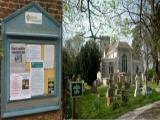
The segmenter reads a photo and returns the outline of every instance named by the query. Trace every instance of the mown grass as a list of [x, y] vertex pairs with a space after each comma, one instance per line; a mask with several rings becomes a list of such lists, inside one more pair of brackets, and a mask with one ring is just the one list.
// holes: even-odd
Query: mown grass
[[[156, 101], [160, 100], [160, 94], [153, 89], [152, 92], [152, 94], [146, 96], [142, 96], [134, 97], [134, 86], [133, 86], [129, 89], [129, 93], [128, 102], [119, 106], [120, 107], [114, 110], [113, 110], [111, 106], [107, 106], [106, 94], [107, 88], [105, 87], [98, 87], [98, 92], [95, 94], [91, 93], [89, 87], [86, 90], [83, 95], [79, 98], [79, 102], [77, 97], [76, 101], [76, 118], [83, 119], [113, 119], [117, 118], [123, 114], [129, 111], [135, 110], [134, 109], [145, 105]], [[70, 96], [68, 96], [67, 106], [68, 105], [70, 105]], [[150, 84], [152, 85], [150, 86], [155, 88], [155, 86], [154, 84]], [[71, 116], [71, 111], [70, 113], [70, 118]], [[99, 93], [99, 98], [98, 96]], [[79, 105], [79, 110], [78, 108]], [[69, 112], [69, 109], [68, 110]]]

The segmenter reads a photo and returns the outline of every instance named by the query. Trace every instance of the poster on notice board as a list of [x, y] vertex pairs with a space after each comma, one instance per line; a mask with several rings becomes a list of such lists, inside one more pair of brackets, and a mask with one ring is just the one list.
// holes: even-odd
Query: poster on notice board
[[52, 69], [56, 66], [54, 64], [55, 60], [54, 62], [55, 58], [55, 46], [53, 45], [45, 45], [44, 48], [44, 54], [45, 52], [44, 57], [44, 68], [48, 68], [46, 69], [50, 68]]
[[26, 48], [25, 44], [21, 44], [14, 43], [10, 44], [10, 73], [21, 73], [23, 72], [24, 74], [25, 70], [25, 66], [26, 54]]
[[41, 60], [41, 45], [37, 45], [32, 44], [28, 45], [27, 44], [26, 51], [26, 61], [29, 62], [33, 61], [37, 61]]
[[43, 95], [44, 93], [44, 70], [43, 61], [33, 61], [35, 62], [31, 62], [30, 68], [31, 82], [31, 94], [32, 96]]
[[29, 73], [19, 73], [21, 74], [16, 73], [12, 73], [10, 76], [10, 100], [17, 100], [31, 98], [31, 92], [30, 81], [30, 77]]

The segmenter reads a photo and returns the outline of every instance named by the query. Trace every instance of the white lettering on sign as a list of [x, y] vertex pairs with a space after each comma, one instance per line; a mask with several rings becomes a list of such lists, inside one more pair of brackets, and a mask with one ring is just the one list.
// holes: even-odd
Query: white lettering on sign
[[25, 23], [30, 24], [42, 24], [42, 13], [30, 12], [25, 12]]
[[72, 82], [71, 85], [71, 96], [74, 97], [78, 97], [82, 95], [83, 93], [83, 87], [81, 82]]
[[78, 85], [74, 86], [73, 89], [75, 94], [79, 94], [80, 92], [80, 86]]

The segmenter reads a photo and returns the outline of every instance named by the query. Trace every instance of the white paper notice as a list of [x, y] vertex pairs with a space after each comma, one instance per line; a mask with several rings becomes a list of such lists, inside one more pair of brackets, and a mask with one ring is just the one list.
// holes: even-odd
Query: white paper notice
[[26, 54], [27, 58], [27, 62], [33, 61], [37, 61], [41, 60], [41, 45], [27, 45], [27, 50]]
[[30, 66], [31, 74], [31, 94], [32, 96], [43, 95], [44, 93], [44, 69], [43, 62], [31, 62], [31, 68]]
[[10, 77], [10, 100], [16, 100], [22, 98], [20, 96], [22, 89], [22, 77], [18, 74], [11, 74]]
[[10, 75], [10, 100], [15, 100], [26, 99], [31, 97], [30, 86], [30, 82], [29, 73], [24, 73], [16, 74], [18, 73], [14, 73]]
[[44, 57], [44, 68], [54, 68], [55, 67], [54, 64], [55, 60], [54, 62], [55, 58], [55, 46], [53, 45], [45, 45], [44, 52], [45, 50], [44, 54], [45, 52]]
[[10, 45], [10, 73], [20, 73], [25, 72], [25, 62], [26, 56], [25, 58], [26, 54], [26, 45], [24, 44], [18, 44], [13, 43], [11, 44]]
[[22, 99], [31, 98], [31, 80], [30, 82], [31, 78], [30, 80], [30, 74], [28, 73], [21, 73], [22, 79], [22, 90], [21, 97], [24, 98]]

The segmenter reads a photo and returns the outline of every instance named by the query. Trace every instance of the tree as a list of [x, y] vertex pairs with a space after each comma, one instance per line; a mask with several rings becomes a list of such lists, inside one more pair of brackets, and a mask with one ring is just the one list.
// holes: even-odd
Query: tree
[[67, 39], [64, 43], [63, 52], [63, 58], [64, 56], [63, 62], [64, 68], [63, 68], [65, 75], [69, 77], [69, 76], [73, 76], [74, 75], [78, 76], [78, 69], [79, 69], [77, 65], [78, 64], [77, 59], [77, 57], [84, 42], [84, 40], [81, 36], [80, 37], [78, 33], [77, 35], [76, 35], [72, 38], [68, 40]]
[[71, 77], [74, 73], [75, 75], [75, 70], [74, 72], [75, 68], [75, 61], [76, 59], [73, 53], [69, 52], [66, 48], [63, 47], [62, 52], [63, 56], [62, 57], [62, 61], [63, 75], [63, 80], [67, 80], [69, 78], [67, 77]]
[[142, 45], [142, 41], [141, 41], [139, 32], [141, 32], [139, 30], [139, 26], [136, 26], [133, 30], [133, 35], [132, 33], [133, 38], [132, 45], [132, 54], [133, 58], [138, 60], [141, 56], [141, 51], [142, 47], [141, 49]]
[[83, 47], [82, 47], [80, 52], [78, 56], [79, 65], [81, 78], [85, 80], [89, 86], [93, 86], [94, 79], [95, 81], [96, 79], [98, 70], [99, 70], [100, 65], [101, 55], [97, 45], [96, 44], [93, 40], [88, 41]]
[[80, 51], [81, 48], [84, 42], [84, 39], [82, 38], [83, 37], [78, 34], [76, 34], [73, 38], [69, 38], [71, 39], [65, 41], [64, 44], [65, 48], [71, 53], [71, 51], [73, 55], [74, 53], [74, 56], [77, 56]]
[[[64, 8], [64, 33], [66, 34], [70, 33], [74, 34], [77, 32], [81, 32], [81, 36], [85, 37], [86, 38], [90, 38], [95, 40], [100, 38], [101, 35], [105, 35], [110, 34], [111, 40], [113, 36], [114, 37], [120, 37], [120, 34], [122, 37], [124, 32], [125, 34], [125, 38], [126, 36], [126, 32], [130, 30], [126, 30], [124, 31], [124, 29], [126, 26], [127, 25], [123, 24], [128, 19], [122, 19], [125, 17], [120, 17], [127, 11], [124, 11], [120, 10], [122, 6], [119, 6], [120, 0], [75, 0], [64, 0]], [[75, 28], [76, 25], [76, 30]], [[122, 27], [123, 29], [120, 28]], [[123, 32], [120, 31], [122, 30]]]
[[[130, 17], [130, 23], [134, 25], [135, 27], [138, 26], [139, 26], [138, 32], [140, 40], [141, 40], [143, 50], [145, 51], [146, 49], [147, 53], [145, 58], [148, 59], [148, 56], [151, 55], [153, 63], [154, 68], [157, 74], [159, 74], [159, 69], [158, 54], [160, 51], [160, 44], [159, 46], [160, 40], [160, 11], [159, 0], [136, 0], [138, 1], [132, 0], [122, 0], [121, 2], [123, 7], [123, 11], [126, 11]], [[146, 62], [148, 62], [147, 60]]]
[[[138, 51], [141, 50], [141, 52], [146, 51], [147, 51], [145, 57], [146, 59], [150, 58], [150, 55], [152, 57], [153, 65], [156, 70], [157, 75], [159, 72], [159, 68], [158, 55], [160, 52], [160, 4], [159, 0], [106, 0], [65, 0], [64, 3], [64, 10], [65, 8], [64, 17], [64, 31], [71, 30], [75, 32], [78, 32], [74, 30], [81, 29], [78, 31], [82, 31], [82, 36], [94, 39], [94, 40], [98, 38], [101, 34], [106, 33], [109, 31], [112, 33], [111, 38], [116, 34], [118, 37], [124, 34], [124, 36], [130, 34], [129, 30], [138, 26], [138, 32], [136, 33], [142, 46], [141, 47]], [[78, 29], [74, 29], [75, 27], [71, 29], [68, 28], [70, 27], [65, 27], [65, 25], [70, 25], [76, 21], [76, 28]], [[134, 43], [138, 40], [134, 39]], [[148, 65], [148, 61], [146, 61], [147, 66]], [[105, 29], [105, 28], [109, 28], [110, 29]], [[134, 33], [133, 38], [135, 35]], [[137, 47], [137, 45], [134, 46]], [[130, 27], [129, 29], [127, 28]]]
[[75, 75], [77, 70], [76, 66], [77, 68], [76, 63], [76, 57], [79, 52], [82, 45], [84, 41], [79, 35], [77, 35], [72, 38], [73, 39], [67, 40], [65, 41], [64, 46], [62, 50], [62, 67], [63, 71], [62, 69], [63, 73], [62, 71], [63, 77], [62, 85], [63, 91], [63, 97], [64, 95], [63, 100], [64, 98], [63, 103], [64, 111], [63, 111], [65, 114], [66, 106], [66, 102], [65, 104], [66, 98], [67, 82], [67, 80], [72, 78], [74, 74]]
[[70, 50], [72, 49], [68, 49], [65, 47], [63, 47], [62, 52], [62, 89], [63, 99], [62, 97], [63, 101], [62, 99], [63, 104], [62, 102], [63, 106], [63, 112], [66, 113], [66, 104], [67, 88], [67, 80], [71, 79], [72, 77], [75, 73], [75, 68], [76, 58], [74, 54], [75, 53]]

